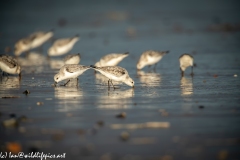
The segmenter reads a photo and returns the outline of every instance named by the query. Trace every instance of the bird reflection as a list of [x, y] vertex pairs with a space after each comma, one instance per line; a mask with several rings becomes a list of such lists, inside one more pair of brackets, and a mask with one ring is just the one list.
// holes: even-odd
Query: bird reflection
[[[108, 82], [109, 78], [108, 78], [102, 74], [100, 73], [96, 73], [95, 76], [95, 80], [96, 84], [102, 84], [100, 85], [96, 85], [97, 89], [98, 88], [100, 87], [101, 88], [105, 87], [103, 88], [107, 88], [103, 85], [108, 85]], [[118, 85], [122, 83], [123, 82], [113, 81], [114, 85]]]
[[193, 87], [192, 78], [188, 78], [182, 77], [181, 80], [181, 86], [180, 84], [181, 90], [181, 95], [189, 95], [193, 94]]
[[3, 76], [1, 77], [0, 78], [0, 88], [3, 89], [18, 88], [20, 87], [20, 81], [19, 77], [11, 76]]
[[152, 72], [145, 72], [141, 70], [136, 72], [138, 73], [137, 74], [141, 83], [144, 85], [153, 86], [160, 86], [161, 81], [161, 77], [160, 74]]
[[129, 108], [129, 105], [127, 104], [132, 104], [132, 97], [134, 97], [134, 90], [135, 89], [131, 88], [126, 90], [117, 89], [113, 91], [108, 92], [108, 95], [102, 95], [101, 98], [99, 98], [97, 105], [98, 108], [111, 109], [116, 109]]
[[117, 89], [111, 92], [108, 92], [108, 97], [112, 99], [117, 99], [126, 98], [130, 98], [134, 97], [134, 89], [133, 88], [129, 88], [131, 89], [123, 90]]
[[54, 88], [55, 90], [55, 97], [58, 99], [64, 100], [65, 99], [69, 99], [73, 100], [70, 98], [75, 98], [83, 96], [83, 93], [81, 89], [77, 87], [70, 87], [62, 86], [58, 86]]

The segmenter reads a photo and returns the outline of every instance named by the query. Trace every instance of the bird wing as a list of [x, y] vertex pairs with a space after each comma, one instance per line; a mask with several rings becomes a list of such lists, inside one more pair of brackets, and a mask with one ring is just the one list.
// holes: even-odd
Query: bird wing
[[0, 61], [6, 63], [10, 68], [14, 68], [17, 64], [16, 60], [14, 58], [7, 56], [3, 55], [5, 56], [1, 56], [0, 59]]
[[73, 73], [77, 71], [83, 69], [81, 70], [85, 70], [91, 68], [89, 66], [85, 66], [79, 65], [69, 64], [71, 65], [67, 65], [63, 66], [65, 67], [67, 72]]
[[54, 44], [54, 46], [63, 46], [69, 43], [69, 41], [70, 43], [72, 39], [70, 38], [66, 38], [68, 39], [63, 39], [57, 40]]
[[[115, 77], [120, 77], [124, 75], [125, 73], [126, 75], [126, 70], [123, 69], [123, 68], [116, 66], [110, 66], [112, 67], [106, 66], [108, 67], [100, 67], [102, 71], [107, 72], [111, 74], [117, 76]], [[98, 70], [98, 67], [97, 68]]]

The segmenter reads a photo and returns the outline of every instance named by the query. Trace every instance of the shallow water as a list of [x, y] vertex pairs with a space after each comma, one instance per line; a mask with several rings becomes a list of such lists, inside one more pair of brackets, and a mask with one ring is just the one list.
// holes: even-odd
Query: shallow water
[[[240, 35], [239, 28], [232, 29], [239, 21], [237, 16], [239, 12], [237, 1], [225, 1], [213, 2], [203, 1], [194, 3], [186, 1], [187, 3], [154, 1], [155, 3], [140, 0], [137, 4], [133, 1], [105, 1], [101, 2], [75, 1], [68, 3], [64, 1], [45, 1], [21, 3], [17, 1], [11, 4], [7, 3], [1, 6], [0, 20], [5, 23], [1, 25], [0, 49], [3, 54], [7, 46], [12, 48], [17, 40], [37, 30], [48, 30], [55, 28], [55, 38], [69, 37], [80, 33], [81, 39], [74, 47], [70, 53], [81, 53], [81, 65], [92, 65], [105, 54], [114, 52], [119, 53], [129, 51], [130, 55], [119, 64], [127, 70], [135, 82], [134, 90], [124, 84], [116, 84], [121, 88], [108, 91], [106, 78], [100, 74], [94, 74], [94, 70], [89, 70], [79, 77], [79, 88], [74, 85], [65, 87], [61, 86], [53, 87], [53, 76], [63, 64], [62, 57], [47, 59], [47, 50], [51, 42], [44, 44], [41, 51], [32, 51], [26, 58], [23, 54], [18, 60], [23, 69], [23, 76], [20, 82], [17, 76], [3, 77], [0, 83], [0, 97], [13, 96], [17, 98], [1, 98], [0, 103], [0, 120], [3, 121], [10, 118], [9, 114], [14, 113], [18, 117], [25, 115], [28, 121], [20, 123], [18, 127], [10, 128], [0, 127], [1, 147], [7, 142], [18, 141], [22, 146], [22, 150], [27, 154], [33, 146], [38, 151], [46, 153], [66, 153], [67, 159], [79, 159], [79, 157], [87, 159], [186, 159], [234, 159], [239, 158], [240, 140], [239, 114], [240, 92], [240, 58], [239, 49]], [[149, 49], [171, 51], [160, 61], [155, 72], [147, 67], [137, 73], [135, 65], [141, 53]], [[181, 78], [179, 67], [178, 57], [185, 52], [193, 55], [196, 65], [193, 78], [189, 75], [191, 69], [187, 69], [185, 77]], [[167, 122], [171, 125], [166, 128], [155, 128], [143, 127], [146, 122]], [[123, 131], [127, 131], [131, 135], [127, 141], [121, 141], [120, 136]], [[115, 116], [122, 112], [126, 112], [126, 117], [122, 119]], [[114, 124], [127, 124], [120, 129], [113, 128]], [[226, 29], [221, 25], [225, 23], [233, 26]], [[28, 89], [31, 94], [25, 95], [21, 93]], [[98, 121], [104, 121], [104, 126], [97, 125]], [[133, 129], [127, 128], [128, 124], [132, 124]], [[13, 55], [12, 50], [8, 54]], [[40, 106], [36, 104], [42, 102]], [[205, 106], [201, 110], [200, 106]]]

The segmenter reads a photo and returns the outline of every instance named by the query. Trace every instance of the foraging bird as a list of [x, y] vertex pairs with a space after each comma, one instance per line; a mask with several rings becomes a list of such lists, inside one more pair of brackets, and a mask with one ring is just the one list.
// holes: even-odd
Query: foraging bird
[[108, 54], [101, 58], [95, 65], [97, 67], [111, 66], [115, 66], [117, 65], [125, 58], [129, 55], [129, 52], [124, 52], [126, 53], [116, 53]]
[[56, 40], [50, 48], [49, 47], [48, 54], [50, 56], [59, 56], [67, 53], [72, 49], [75, 44], [79, 39], [79, 36], [77, 35], [71, 38], [67, 38], [61, 39]]
[[132, 87], [134, 87], [134, 82], [130, 77], [126, 69], [123, 68], [118, 66], [110, 66], [102, 67], [98, 67], [91, 65], [90, 67], [97, 71], [98, 71], [102, 74], [108, 78], [109, 78], [108, 83], [108, 87], [110, 90], [110, 86], [109, 83], [111, 82], [112, 85], [115, 90], [117, 88], [113, 85], [112, 80], [117, 81], [123, 82], [128, 85]]
[[180, 68], [182, 76], [184, 76], [184, 73], [187, 67], [191, 66], [192, 70], [191, 76], [192, 75], [193, 77], [193, 71], [194, 59], [192, 55], [188, 54], [183, 54], [179, 57], [180, 67]]
[[9, 74], [18, 74], [21, 79], [21, 68], [19, 64], [18, 64], [16, 59], [11, 56], [5, 55], [1, 55], [0, 58], [0, 70]]
[[51, 31], [47, 32], [39, 31], [40, 32], [36, 32], [25, 38], [19, 40], [15, 45], [14, 53], [16, 56], [20, 56], [22, 53], [31, 49], [36, 48], [40, 46], [47, 41], [53, 36], [53, 32]]
[[[67, 79], [76, 78], [82, 74], [87, 70], [91, 68], [89, 66], [85, 66], [76, 64], [67, 64], [65, 65], [64, 65], [54, 77], [55, 85], [55, 87], [57, 83], [63, 80]], [[69, 80], [63, 85], [65, 86], [70, 80]]]
[[139, 70], [143, 68], [148, 65], [150, 66], [154, 64], [155, 64], [154, 69], [155, 69], [157, 64], [162, 58], [165, 54], [169, 53], [169, 51], [160, 51], [162, 52], [158, 51], [149, 50], [144, 52], [143, 52], [141, 56], [140, 57], [139, 61], [137, 63], [137, 69]]

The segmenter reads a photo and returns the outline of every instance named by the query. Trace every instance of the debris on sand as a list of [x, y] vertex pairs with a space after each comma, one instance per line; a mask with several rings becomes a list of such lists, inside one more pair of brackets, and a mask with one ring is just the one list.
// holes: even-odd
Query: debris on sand
[[237, 77], [237, 74], [232, 75], [235, 77]]
[[16, 114], [12, 113], [8, 115], [12, 118], [15, 118], [16, 116]]
[[29, 119], [25, 116], [23, 115], [19, 117], [18, 120], [20, 122], [25, 122]]
[[104, 121], [100, 120], [101, 121], [97, 121], [97, 125], [101, 127], [104, 126]]
[[14, 154], [17, 154], [22, 151], [22, 148], [20, 143], [16, 142], [8, 142], [6, 145], [6, 149], [9, 153], [10, 152]]
[[125, 118], [126, 117], [126, 113], [124, 112], [121, 113], [115, 116], [118, 118]]
[[140, 123], [124, 124], [114, 124], [110, 125], [110, 128], [115, 129], [136, 129], [151, 128], [168, 128], [170, 127], [170, 123], [168, 122], [147, 122], [145, 123]]
[[37, 102], [36, 104], [39, 106], [45, 104], [42, 102]]
[[5, 120], [2, 122], [3, 126], [7, 128], [10, 127], [17, 127], [18, 126], [18, 122], [16, 118], [12, 118]]
[[26, 95], [30, 94], [30, 91], [29, 90], [26, 90], [22, 93]]
[[123, 131], [120, 135], [121, 140], [126, 141], [129, 139], [130, 135], [128, 132], [124, 131]]
[[64, 136], [65, 136], [64, 133], [60, 132], [58, 133], [56, 133], [52, 135], [52, 139], [55, 141], [59, 141], [63, 140]]
[[238, 24], [224, 23], [219, 24], [211, 25], [208, 27], [207, 28], [208, 31], [221, 32], [239, 32], [240, 30], [240, 25]]
[[156, 143], [156, 138], [150, 137], [140, 137], [138, 138], [133, 138], [131, 139], [131, 143], [136, 144], [134, 145], [139, 145], [152, 144]]
[[218, 154], [218, 159], [221, 160], [226, 160], [228, 156], [228, 151], [226, 150], [221, 150]]
[[13, 98], [20, 98], [17, 96], [6, 96], [2, 97], [2, 99]]
[[82, 129], [78, 129], [77, 132], [77, 134], [82, 135], [86, 134], [86, 131]]
[[169, 113], [164, 109], [159, 109], [159, 112], [162, 114], [160, 115], [165, 117], [169, 115]]
[[201, 109], [205, 108], [202, 104], [201, 106], [200, 104], [199, 109]]

